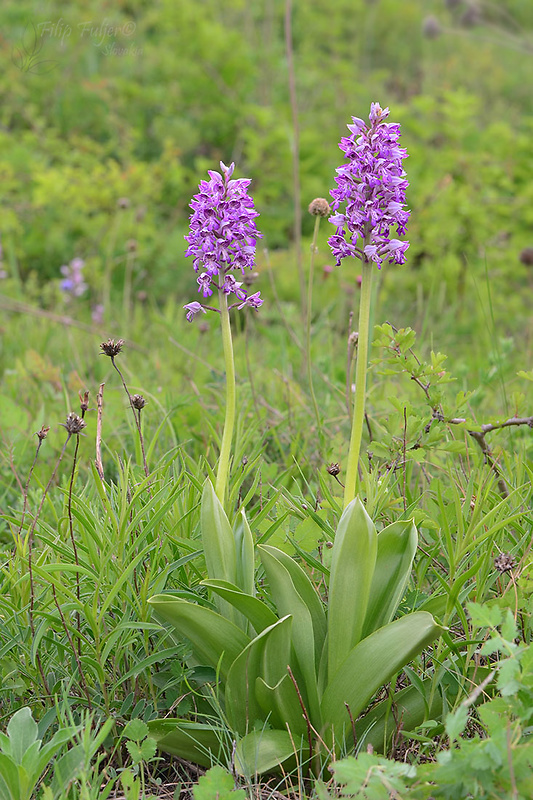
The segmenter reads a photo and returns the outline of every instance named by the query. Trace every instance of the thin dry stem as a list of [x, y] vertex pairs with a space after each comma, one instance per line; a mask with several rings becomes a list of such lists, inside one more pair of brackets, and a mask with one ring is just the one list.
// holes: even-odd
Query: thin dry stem
[[104, 482], [104, 471], [102, 457], [102, 432], [103, 410], [103, 396], [105, 383], [101, 383], [96, 397], [97, 405], [97, 418], [96, 441], [96, 451], [95, 464], [100, 478], [103, 484]]

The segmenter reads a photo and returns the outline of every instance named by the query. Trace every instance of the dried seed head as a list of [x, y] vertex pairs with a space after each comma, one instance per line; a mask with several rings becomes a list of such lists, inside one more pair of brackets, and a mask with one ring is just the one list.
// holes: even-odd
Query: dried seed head
[[83, 415], [88, 410], [89, 404], [89, 391], [85, 391], [83, 394], [79, 390], [80, 406]]
[[519, 258], [522, 264], [529, 266], [533, 266], [533, 247], [525, 247], [521, 252]]
[[136, 239], [129, 239], [126, 243], [126, 248], [128, 252], [136, 252], [138, 248], [138, 243]]
[[46, 438], [48, 433], [51, 427], [43, 425], [41, 428], [35, 435], [37, 435], [40, 441], [42, 441]]
[[423, 21], [422, 25], [422, 29], [423, 35], [427, 38], [431, 39], [435, 39], [439, 37], [442, 33], [442, 27], [440, 22], [436, 16], [432, 15], [428, 15]]
[[308, 210], [311, 215], [325, 217], [329, 216], [331, 212], [330, 206], [328, 202], [325, 198], [316, 198], [309, 204]]
[[463, 13], [460, 18], [460, 23], [463, 27], [468, 28], [474, 27], [480, 23], [481, 19], [481, 14], [480, 10], [478, 6], [472, 3]]
[[340, 465], [337, 463], [331, 463], [327, 468], [327, 472], [334, 477], [338, 476], [340, 473]]
[[67, 416], [66, 423], [61, 423], [62, 426], [66, 428], [67, 432], [71, 435], [79, 434], [86, 426], [86, 422], [79, 416], [73, 412], [70, 412]]
[[129, 198], [125, 197], [121, 197], [117, 202], [118, 207], [121, 209], [125, 209], [129, 208], [131, 203], [130, 202]]
[[107, 342], [101, 343], [100, 347], [102, 350], [104, 355], [114, 358], [116, 356], [120, 353], [124, 344], [124, 340], [119, 338], [116, 342], [112, 339], [108, 339]]
[[144, 408], [147, 402], [143, 396], [139, 394], [136, 394], [131, 397], [131, 402], [134, 408], [140, 411], [140, 410]]
[[512, 554], [506, 553], [502, 553], [494, 559], [494, 565], [497, 571], [501, 574], [511, 571], [516, 565], [516, 558]]

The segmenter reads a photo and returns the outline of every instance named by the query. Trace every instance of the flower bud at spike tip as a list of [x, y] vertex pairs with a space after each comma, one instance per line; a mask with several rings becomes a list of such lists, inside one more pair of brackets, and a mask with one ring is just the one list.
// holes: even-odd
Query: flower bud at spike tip
[[143, 396], [139, 394], [134, 394], [131, 399], [131, 402], [134, 408], [139, 411], [145, 407], [147, 402]]
[[331, 208], [327, 200], [323, 198], [315, 198], [310, 204], [308, 208], [309, 213], [314, 216], [328, 217], [331, 212]]

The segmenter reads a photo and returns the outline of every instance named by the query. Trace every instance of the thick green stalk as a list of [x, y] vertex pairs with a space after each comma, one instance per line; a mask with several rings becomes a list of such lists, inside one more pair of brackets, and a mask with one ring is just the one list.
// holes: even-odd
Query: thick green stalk
[[321, 440], [321, 426], [320, 415], [314, 389], [312, 373], [311, 346], [311, 328], [314, 264], [318, 231], [321, 217], [318, 214], [315, 218], [314, 233], [311, 248], [310, 265], [308, 281], [308, 286], [306, 324], [306, 361], [308, 381], [317, 423], [317, 431]]
[[370, 329], [370, 318], [372, 287], [372, 273], [373, 263], [362, 262], [362, 279], [359, 314], [359, 324], [357, 350], [355, 394], [351, 436], [347, 467], [344, 497], [344, 508], [355, 498], [357, 475], [364, 418], [366, 382]]
[[227, 302], [227, 295], [219, 289], [219, 303], [221, 318], [223, 347], [226, 373], [226, 406], [224, 427], [215, 490], [219, 500], [224, 506], [226, 488], [228, 483], [230, 454], [235, 420], [235, 374], [233, 350], [229, 312]]

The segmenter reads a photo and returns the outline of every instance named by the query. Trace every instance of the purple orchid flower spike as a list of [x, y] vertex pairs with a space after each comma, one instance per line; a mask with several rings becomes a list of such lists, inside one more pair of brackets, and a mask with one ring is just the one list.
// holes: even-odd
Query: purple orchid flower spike
[[[256, 240], [263, 235], [256, 228], [255, 219], [258, 215], [252, 199], [246, 192], [251, 181], [247, 179], [231, 179], [236, 164], [227, 165], [220, 161], [221, 172], [208, 171], [210, 181], [201, 181], [198, 192], [191, 202], [190, 232], [184, 239], [189, 243], [185, 255], [193, 257], [193, 266], [198, 275], [197, 282], [204, 299], [209, 297], [220, 288], [226, 296], [234, 295], [234, 302], [229, 305], [229, 309], [246, 305], [257, 309], [263, 301], [257, 301], [259, 293], [254, 294], [254, 302], [247, 302], [248, 296], [241, 281], [236, 280], [233, 272], [238, 271], [244, 276], [249, 268], [253, 271], [256, 248]], [[187, 318], [190, 322], [200, 310], [218, 310], [208, 306], [204, 307], [198, 302], [183, 306], [187, 311]]]
[[[394, 226], [399, 235], [404, 235], [410, 214], [405, 208], [405, 191], [408, 185], [402, 165], [402, 160], [407, 157], [406, 149], [399, 147], [400, 125], [386, 122], [389, 112], [388, 108], [382, 109], [378, 103], [372, 103], [369, 118], [369, 126], [361, 119], [353, 117], [353, 124], [347, 126], [352, 136], [342, 138], [339, 147], [344, 153], [348, 163], [337, 169], [336, 186], [330, 193], [334, 200], [333, 208], [334, 212], [329, 221], [337, 228], [335, 234], [328, 240], [338, 266], [343, 258], [350, 256], [376, 263], [380, 268], [383, 261], [400, 264], [405, 263], [405, 253], [410, 243], [390, 237], [390, 231]], [[346, 204], [344, 210], [338, 210], [342, 203]]]

